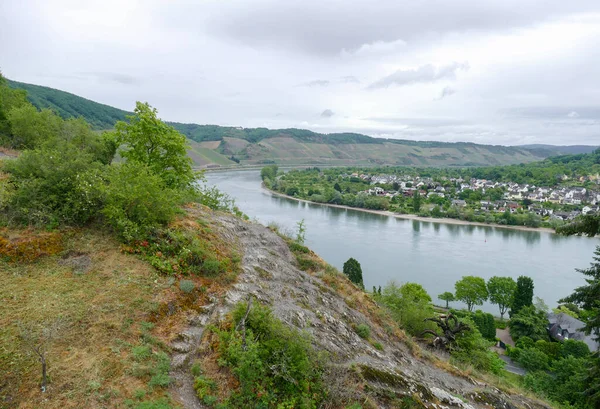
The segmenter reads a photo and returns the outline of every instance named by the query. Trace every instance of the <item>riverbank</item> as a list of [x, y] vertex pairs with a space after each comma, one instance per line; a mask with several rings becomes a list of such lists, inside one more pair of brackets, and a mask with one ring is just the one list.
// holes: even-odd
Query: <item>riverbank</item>
[[393, 217], [400, 219], [413, 220], [424, 222], [440, 223], [458, 225], [465, 225], [500, 228], [524, 231], [530, 231], [556, 234], [553, 228], [539, 227], [537, 228], [525, 226], [490, 224], [478, 222], [472, 222], [463, 220], [446, 218], [439, 218], [425, 217], [412, 214], [400, 214], [389, 211], [366, 209], [334, 204], [313, 202], [309, 200], [294, 197], [266, 188], [262, 183], [262, 188], [266, 191], [275, 196], [283, 197], [294, 200], [299, 202], [303, 202], [312, 204], [351, 210]]

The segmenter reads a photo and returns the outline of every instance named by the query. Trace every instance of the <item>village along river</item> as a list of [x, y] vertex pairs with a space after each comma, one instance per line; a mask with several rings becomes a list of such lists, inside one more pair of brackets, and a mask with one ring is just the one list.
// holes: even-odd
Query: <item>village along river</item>
[[[295, 231], [297, 222], [304, 219], [306, 228], [306, 245], [341, 271], [344, 262], [351, 257], [357, 259], [362, 266], [365, 288], [370, 290], [374, 286], [383, 286], [390, 281], [419, 283], [425, 287], [436, 304], [445, 304], [436, 296], [446, 291], [454, 292], [454, 283], [464, 275], [476, 275], [488, 279], [493, 276], [510, 276], [516, 279], [520, 275], [530, 276], [535, 283], [534, 295], [542, 298], [553, 309], [559, 299], [570, 294], [575, 287], [584, 284], [583, 275], [576, 272], [574, 268], [587, 268], [592, 260], [594, 249], [600, 242], [597, 238], [577, 237], [565, 237], [543, 231], [525, 231], [485, 226], [460, 225], [400, 219], [393, 217], [302, 202], [273, 195], [261, 187], [260, 171], [231, 171], [206, 174], [208, 185], [214, 185], [234, 198], [239, 208], [252, 219], [256, 219], [263, 224], [274, 222], [291, 231]], [[498, 315], [497, 307], [485, 302], [481, 309]], [[461, 306], [457, 301], [450, 305]]]

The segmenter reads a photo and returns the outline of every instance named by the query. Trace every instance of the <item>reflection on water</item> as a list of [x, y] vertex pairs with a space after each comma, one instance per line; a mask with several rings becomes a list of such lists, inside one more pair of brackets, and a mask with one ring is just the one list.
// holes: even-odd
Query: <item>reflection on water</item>
[[[361, 263], [366, 288], [383, 285], [391, 280], [421, 283], [433, 297], [446, 291], [453, 291], [455, 282], [465, 275], [476, 275], [488, 279], [493, 276], [510, 276], [516, 279], [520, 275], [528, 275], [534, 279], [535, 293], [553, 307], [558, 299], [567, 295], [576, 287], [583, 283], [582, 275], [575, 272], [575, 268], [585, 267], [591, 262], [594, 249], [599, 240], [580, 237], [563, 237], [539, 231], [525, 231], [487, 226], [463, 225], [402, 219], [364, 212], [301, 202], [269, 194], [260, 188], [259, 171], [243, 172], [209, 173], [206, 179], [234, 197], [240, 209], [250, 217], [264, 223], [273, 221], [281, 225], [283, 229], [294, 231], [299, 220], [305, 219], [307, 245], [328, 262], [340, 269], [348, 258], [353, 257]], [[487, 304], [482, 309], [497, 314], [497, 307]]]

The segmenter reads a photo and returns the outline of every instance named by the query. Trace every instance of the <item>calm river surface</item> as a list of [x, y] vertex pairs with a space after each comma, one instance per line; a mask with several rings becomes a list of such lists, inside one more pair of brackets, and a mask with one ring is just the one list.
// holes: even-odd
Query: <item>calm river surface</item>
[[[524, 231], [490, 227], [448, 224], [399, 219], [392, 217], [301, 202], [272, 195], [262, 188], [259, 171], [208, 172], [207, 181], [235, 198], [237, 204], [244, 213], [264, 224], [275, 222], [287, 229], [295, 230], [297, 222], [304, 219], [306, 226], [306, 244], [328, 262], [341, 270], [344, 262], [352, 256], [362, 265], [364, 282], [367, 289], [395, 280], [399, 282], [417, 282], [424, 286], [438, 305], [444, 303], [435, 297], [445, 291], [454, 292], [454, 283], [464, 275], [475, 275], [487, 279], [495, 275], [516, 277], [526, 274], [534, 279], [535, 295], [541, 297], [552, 309], [560, 298], [570, 294], [574, 288], [584, 283], [583, 275], [576, 272], [574, 268], [587, 268], [592, 260], [593, 251], [600, 242], [597, 238], [577, 237], [563, 237], [546, 232]], [[497, 314], [497, 307], [486, 303], [481, 309]]]

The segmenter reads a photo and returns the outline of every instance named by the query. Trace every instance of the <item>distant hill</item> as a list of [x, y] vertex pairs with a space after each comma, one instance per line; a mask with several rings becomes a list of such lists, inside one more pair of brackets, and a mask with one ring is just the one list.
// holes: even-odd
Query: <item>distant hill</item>
[[83, 117], [91, 124], [94, 129], [111, 129], [118, 120], [125, 120], [125, 116], [131, 113], [126, 111], [106, 105], [95, 102], [67, 92], [47, 87], [29, 84], [8, 80], [9, 86], [26, 90], [29, 101], [39, 109], [50, 108], [57, 112], [62, 118], [79, 117]]
[[520, 145], [519, 147], [531, 150], [539, 149], [542, 150], [547, 150], [554, 153], [562, 155], [572, 155], [589, 153], [593, 152], [600, 146], [584, 145], [571, 145], [563, 146], [540, 144], [530, 144], [528, 145]]
[[[592, 152], [594, 148], [583, 146], [557, 147], [550, 145], [531, 145], [514, 147], [475, 144], [401, 140], [377, 138], [355, 133], [341, 133], [323, 134], [301, 129], [278, 129], [229, 127], [168, 122], [192, 141], [189, 153], [197, 167], [211, 167], [246, 165], [259, 165], [267, 163], [276, 163], [284, 165], [362, 165], [453, 166], [481, 166], [526, 163], [559, 154]], [[42, 86], [9, 81], [11, 87], [25, 89], [32, 104], [39, 108], [51, 108], [64, 118], [83, 117], [96, 129], [111, 129], [117, 121], [125, 119], [129, 112], [89, 100], [70, 93]]]

